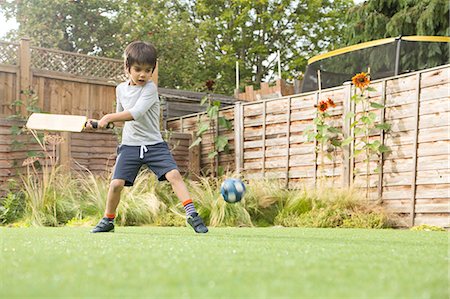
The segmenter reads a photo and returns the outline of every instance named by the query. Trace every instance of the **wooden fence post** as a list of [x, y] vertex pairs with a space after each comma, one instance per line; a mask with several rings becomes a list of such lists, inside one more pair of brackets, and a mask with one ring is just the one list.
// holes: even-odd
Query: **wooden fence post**
[[265, 170], [266, 162], [266, 115], [266, 108], [267, 104], [265, 99], [262, 103], [263, 107], [262, 108], [262, 118], [263, 116], [262, 123], [262, 168], [263, 177], [265, 178], [266, 176]]
[[286, 134], [286, 177], [285, 189], [289, 189], [289, 174], [290, 154], [290, 143], [291, 123], [291, 115], [292, 97], [289, 97], [288, 100], [287, 114], [287, 118], [286, 123], [287, 123]]
[[28, 96], [26, 92], [30, 90], [32, 85], [31, 62], [30, 39], [25, 37], [20, 40], [19, 53], [19, 84], [20, 98], [22, 102], [21, 110], [21, 114], [25, 117], [27, 113], [26, 106], [26, 101]]
[[412, 168], [411, 185], [411, 198], [410, 225], [412, 228], [415, 224], [415, 215], [416, 193], [417, 166], [418, 146], [419, 120], [420, 105], [421, 77], [421, 73], [419, 72], [416, 76], [416, 99], [414, 111], [415, 112], [414, 117], [414, 123], [415, 125], [413, 138], [413, 159], [412, 164], [413, 170]]
[[[353, 135], [350, 133], [352, 132], [351, 127], [351, 119], [346, 117], [347, 114], [352, 111], [351, 106], [352, 87], [351, 82], [346, 82], [343, 84], [344, 88], [343, 111], [342, 119], [343, 117], [343, 138], [345, 139]], [[343, 146], [343, 162], [342, 164], [343, 168], [343, 172], [342, 187], [346, 188], [350, 187], [351, 161], [350, 162], [351, 152], [351, 145]]]
[[60, 161], [59, 159], [60, 165], [65, 169], [63, 170], [69, 172], [71, 168], [71, 133], [69, 132], [61, 132], [61, 136], [63, 139], [62, 143], [60, 145], [59, 149], [59, 153]]
[[243, 108], [242, 104], [239, 100], [238, 102], [235, 102], [234, 109], [234, 140], [235, 162], [235, 167], [237, 175], [240, 175], [242, 171], [242, 165], [243, 159], [242, 161], [243, 143], [243, 121], [242, 108]]
[[[199, 177], [200, 175], [201, 150], [201, 141], [198, 145], [193, 147], [189, 149], [189, 167], [188, 167], [191, 179], [195, 179]], [[197, 135], [195, 131], [191, 132], [191, 136], [190, 145], [195, 140]]]

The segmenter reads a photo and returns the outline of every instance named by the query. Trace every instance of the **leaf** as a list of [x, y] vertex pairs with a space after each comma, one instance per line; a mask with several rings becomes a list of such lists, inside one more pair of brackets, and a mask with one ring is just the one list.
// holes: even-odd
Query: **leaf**
[[228, 143], [228, 137], [224, 136], [217, 136], [219, 137], [215, 138], [216, 148], [217, 148], [219, 152], [223, 151], [225, 147]]
[[370, 105], [373, 109], [374, 108], [381, 109], [385, 107], [384, 105], [374, 102], [371, 102]]
[[341, 130], [335, 127], [329, 126], [328, 131], [334, 134], [338, 134], [341, 133]]
[[189, 150], [190, 149], [200, 144], [202, 140], [202, 139], [203, 138], [199, 137], [189, 146]]
[[212, 151], [214, 152], [210, 152], [208, 155], [208, 158], [211, 159], [213, 159], [217, 154], [218, 156], [218, 152], [216, 151]]
[[363, 153], [365, 151], [362, 149], [358, 149], [354, 151], [354, 155], [355, 157]]
[[364, 129], [357, 127], [354, 128], [354, 133], [355, 135], [359, 135], [364, 134]]
[[378, 123], [380, 124], [376, 124], [375, 127], [377, 129], [385, 131], [385, 132], [390, 130], [391, 129], [391, 125], [388, 123]]
[[205, 104], [208, 100], [208, 96], [204, 96], [201, 100], [200, 104], [201, 106], [205, 105]]
[[218, 115], [219, 107], [215, 106], [212, 106], [208, 107], [207, 112], [207, 116], [208, 114], [209, 118], [214, 118]]
[[373, 121], [370, 117], [366, 116], [362, 116], [361, 119], [361, 121], [365, 124], [369, 125], [373, 124]]
[[342, 141], [342, 146], [345, 146], [350, 144], [353, 140], [354, 139], [350, 136], [346, 138]]
[[382, 153], [386, 153], [391, 152], [391, 150], [388, 146], [384, 145], [380, 145], [378, 149], [379, 152]]
[[228, 130], [230, 130], [232, 128], [232, 124], [231, 121], [230, 121], [224, 117], [219, 117], [219, 126], [226, 128]]
[[225, 171], [225, 168], [222, 166], [218, 166], [218, 175], [219, 177], [224, 175]]
[[367, 91], [374, 92], [376, 91], [376, 89], [370, 86], [367, 86], [366, 89]]
[[307, 138], [307, 142], [308, 141], [310, 142], [314, 140], [316, 135], [315, 132], [311, 131], [310, 131], [306, 134]]
[[354, 117], [355, 115], [355, 113], [350, 111], [351, 112], [348, 112], [345, 116], [345, 120], [347, 121]]
[[342, 144], [341, 140], [337, 139], [331, 139], [330, 141], [332, 145], [336, 147], [340, 147]]
[[352, 128], [359, 124], [359, 121], [355, 121], [351, 124], [350, 128]]
[[209, 129], [209, 123], [207, 122], [203, 122], [201, 123], [200, 124], [198, 130], [196, 134], [198, 136], [202, 136], [204, 132], [208, 131]]

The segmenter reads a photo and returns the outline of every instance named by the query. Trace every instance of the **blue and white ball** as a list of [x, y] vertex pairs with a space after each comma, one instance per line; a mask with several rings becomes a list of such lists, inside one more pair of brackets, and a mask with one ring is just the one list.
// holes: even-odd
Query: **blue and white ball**
[[221, 193], [223, 197], [224, 200], [229, 203], [236, 203], [242, 200], [246, 190], [244, 183], [239, 179], [232, 178], [228, 178], [222, 183], [221, 188]]

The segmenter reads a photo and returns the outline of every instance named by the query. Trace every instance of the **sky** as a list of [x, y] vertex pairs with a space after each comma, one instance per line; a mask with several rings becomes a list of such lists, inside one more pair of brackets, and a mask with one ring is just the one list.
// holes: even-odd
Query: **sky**
[[7, 21], [3, 14], [0, 11], [0, 39], [4, 38], [4, 37], [8, 31], [9, 31], [12, 29], [17, 29], [18, 25], [18, 23], [14, 20], [9, 20]]

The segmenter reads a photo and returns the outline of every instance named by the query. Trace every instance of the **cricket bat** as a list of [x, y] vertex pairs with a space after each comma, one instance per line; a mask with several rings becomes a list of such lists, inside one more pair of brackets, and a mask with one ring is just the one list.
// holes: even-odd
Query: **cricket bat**
[[[32, 113], [27, 121], [26, 126], [29, 129], [39, 130], [54, 131], [80, 132], [84, 130], [88, 122], [88, 118], [86, 116], [70, 115], [53, 114], [37, 113]], [[90, 121], [93, 128], [98, 128], [98, 121]], [[115, 128], [113, 123], [109, 123], [106, 128], [109, 129]]]

